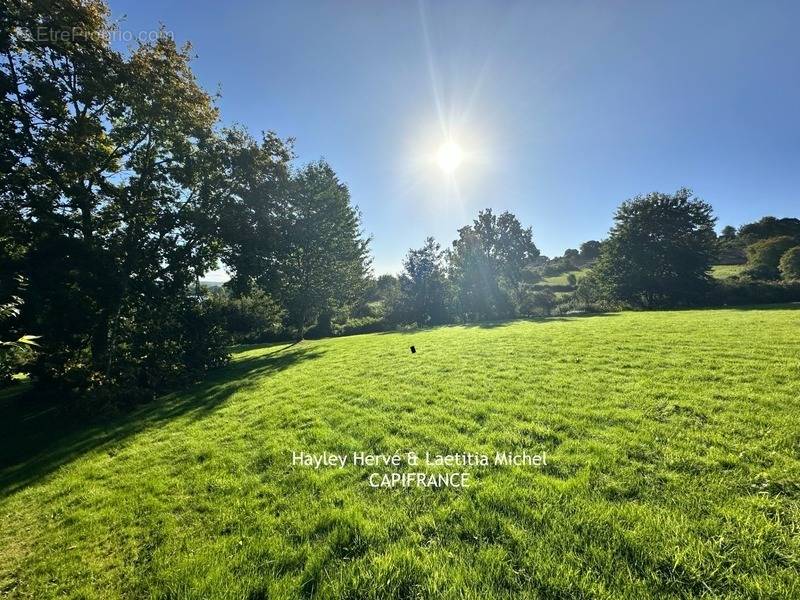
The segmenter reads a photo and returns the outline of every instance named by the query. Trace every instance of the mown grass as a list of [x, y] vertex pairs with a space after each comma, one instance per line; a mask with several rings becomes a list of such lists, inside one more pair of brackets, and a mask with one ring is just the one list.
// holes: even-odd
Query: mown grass
[[584, 276], [590, 272], [590, 267], [585, 268], [573, 271], [568, 271], [561, 274], [542, 278], [542, 280], [536, 284], [536, 287], [565, 286], [569, 286], [568, 276], [573, 273], [578, 281]]
[[[765, 310], [715, 310], [616, 314], [359, 336], [242, 350], [232, 365], [186, 393], [172, 395], [134, 413], [80, 428], [38, 407], [5, 406], [3, 410], [28, 411], [27, 421], [3, 422], [0, 516], [0, 595], [25, 598], [610, 598], [704, 597], [800, 598], [800, 313], [795, 306]], [[466, 489], [372, 490], [364, 481], [369, 469], [313, 470], [291, 466], [290, 452], [523, 450], [547, 452], [548, 467], [470, 469], [474, 483]], [[35, 443], [24, 442], [31, 431], [40, 431]]]
[[719, 279], [725, 279], [740, 274], [745, 269], [747, 265], [713, 265], [711, 272], [712, 277]]

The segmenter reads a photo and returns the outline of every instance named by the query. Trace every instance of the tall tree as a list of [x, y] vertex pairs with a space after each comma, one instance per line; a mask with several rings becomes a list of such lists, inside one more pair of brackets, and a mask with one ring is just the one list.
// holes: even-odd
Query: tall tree
[[193, 279], [214, 264], [219, 249], [215, 239], [219, 211], [224, 198], [213, 129], [218, 114], [211, 97], [198, 86], [190, 67], [190, 47], [178, 48], [166, 33], [124, 55], [109, 47], [108, 7], [98, 0], [35, 1], [8, 4], [0, 24], [0, 128], [0, 162], [3, 174], [0, 178], [0, 224], [12, 227], [1, 234], [26, 248], [17, 265], [29, 280], [22, 317], [33, 330], [47, 332], [41, 355], [45, 370], [59, 376], [70, 363], [105, 377], [114, 375], [124, 345], [126, 360], [137, 362], [131, 328], [135, 322], [142, 354], [153, 354], [147, 347], [146, 318], [163, 319], [166, 309], [176, 309]]
[[688, 302], [701, 293], [709, 279], [708, 272], [715, 256], [716, 246], [715, 222], [710, 205], [692, 196], [692, 191], [680, 188], [675, 194], [653, 193], [626, 201], [618, 209], [614, 218], [615, 223], [592, 272], [609, 297], [634, 304], [652, 307]]
[[277, 277], [277, 264], [282, 248], [283, 220], [290, 207], [290, 162], [293, 157], [291, 140], [281, 140], [271, 132], [263, 135], [261, 140], [257, 140], [240, 128], [223, 130], [221, 137], [224, 176], [230, 184], [229, 200], [224, 206], [221, 224], [221, 235], [224, 243], [223, 260], [232, 274], [228, 287], [238, 296], [248, 294], [254, 285], [269, 291]]
[[443, 323], [447, 321], [448, 289], [444, 260], [444, 253], [434, 238], [428, 237], [422, 248], [409, 250], [403, 262], [404, 269], [399, 278], [400, 292], [395, 317], [404, 322], [415, 322], [421, 325]]
[[507, 211], [497, 217], [490, 208], [480, 212], [473, 224], [459, 229], [459, 238], [453, 242], [453, 247], [448, 256], [450, 273], [462, 314], [469, 319], [501, 318], [511, 316], [515, 311], [527, 272], [540, 253], [533, 241], [531, 228], [523, 228], [516, 217]]
[[580, 259], [585, 262], [589, 262], [597, 259], [600, 253], [601, 246], [601, 242], [594, 240], [589, 240], [581, 244], [580, 249]]
[[370, 268], [369, 241], [362, 233], [359, 211], [351, 204], [349, 191], [327, 163], [320, 161], [307, 166], [292, 176], [286, 213], [281, 220], [282, 225], [281, 244], [276, 262], [276, 275], [270, 286], [277, 297], [281, 299], [299, 338], [303, 338], [306, 330], [324, 313], [329, 314], [347, 307], [359, 298]]

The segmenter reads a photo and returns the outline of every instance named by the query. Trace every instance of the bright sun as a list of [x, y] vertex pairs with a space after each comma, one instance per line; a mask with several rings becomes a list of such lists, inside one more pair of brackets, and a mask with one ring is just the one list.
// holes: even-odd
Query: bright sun
[[446, 141], [439, 149], [436, 156], [437, 162], [442, 170], [446, 173], [453, 173], [459, 166], [462, 162], [464, 157], [461, 147], [456, 143], [452, 141]]

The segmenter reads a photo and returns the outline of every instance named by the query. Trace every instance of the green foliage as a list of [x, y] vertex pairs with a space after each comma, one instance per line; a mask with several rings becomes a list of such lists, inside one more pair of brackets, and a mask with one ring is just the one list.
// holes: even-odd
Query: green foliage
[[779, 267], [783, 279], [789, 281], [796, 280], [800, 280], [800, 246], [796, 246], [787, 250], [781, 257]]
[[[80, 423], [77, 430], [41, 405], [21, 402], [16, 414], [0, 403], [0, 454], [8, 466], [0, 474], [0, 586], [11, 598], [232, 598], [409, 599], [603, 598], [625, 600], [677, 598], [795, 598], [800, 581], [796, 516], [800, 477], [798, 379], [797, 308], [762, 310], [697, 310], [642, 312], [438, 328], [246, 349], [205, 382], [113, 419]], [[308, 469], [291, 466], [291, 452], [393, 452], [397, 449], [442, 452], [546, 451], [548, 467], [469, 468], [470, 488], [371, 490], [364, 481], [371, 468]]]
[[525, 286], [521, 295], [521, 301], [519, 307], [519, 314], [523, 316], [532, 316], [536, 317], [549, 316], [558, 302], [554, 293], [548, 289], [538, 289], [532, 286]]
[[[0, 386], [9, 383], [13, 375], [23, 369], [26, 362], [30, 359], [32, 350], [38, 347], [38, 340], [42, 336], [18, 333], [15, 325], [18, 319], [23, 301], [18, 295], [12, 295], [8, 301], [0, 305], [0, 326], [4, 339], [8, 334], [13, 334], [10, 340], [0, 339]], [[24, 277], [16, 277], [18, 291], [24, 289], [25, 285]]]
[[343, 336], [370, 333], [385, 331], [391, 328], [385, 317], [381, 316], [361, 316], [363, 317], [350, 318], [341, 324], [334, 325], [333, 330], [333, 334], [337, 336]]
[[723, 228], [720, 235], [720, 240], [728, 242], [735, 240], [737, 236], [737, 232], [735, 227], [728, 225]]
[[794, 238], [787, 236], [780, 236], [761, 240], [746, 247], [748, 265], [743, 274], [754, 279], [764, 279], [775, 280], [780, 278], [779, 262], [785, 252], [797, 244]]
[[800, 219], [794, 218], [777, 218], [770, 216], [766, 216], [756, 222], [744, 225], [740, 229], [738, 233], [738, 237], [745, 246], [762, 240], [785, 236], [792, 237], [800, 242]]
[[590, 240], [581, 244], [580, 249], [580, 259], [584, 262], [591, 262], [599, 257], [602, 245], [601, 242], [594, 240]]
[[449, 321], [448, 307], [450, 299], [449, 284], [446, 278], [446, 267], [444, 263], [444, 255], [439, 244], [433, 238], [429, 237], [422, 248], [409, 251], [403, 262], [404, 269], [399, 278], [399, 294], [391, 311], [392, 321], [404, 323], [416, 323], [420, 325], [440, 324]]
[[[236, 235], [228, 241], [227, 260], [235, 272], [232, 285], [235, 290], [247, 289], [253, 281], [280, 302], [297, 337], [302, 339], [310, 326], [319, 321], [318, 326], [331, 334], [331, 316], [356, 304], [363, 296], [369, 269], [368, 240], [363, 235], [359, 213], [351, 203], [349, 191], [328, 164], [320, 161], [310, 164], [293, 174], [282, 185], [278, 176], [264, 175], [275, 195], [265, 200], [261, 194], [243, 204], [249, 214], [235, 229]], [[272, 169], [272, 165], [266, 160], [264, 168]]]
[[[103, 381], [117, 385], [134, 380], [148, 381], [155, 370], [158, 382], [193, 370], [193, 364], [176, 362], [153, 369], [153, 348], [164, 348], [163, 331], [174, 331], [172, 322], [192, 313], [186, 304], [191, 282], [216, 263], [219, 245], [215, 238], [221, 209], [228, 191], [213, 129], [218, 115], [211, 98], [198, 86], [190, 67], [190, 47], [178, 48], [166, 34], [123, 55], [109, 46], [108, 8], [101, 2], [53, 2], [11, 3], [1, 23], [3, 59], [0, 68], [0, 104], [4, 133], [0, 138], [0, 211], [3, 243], [16, 248], [14, 266], [30, 280], [20, 321], [27, 330], [47, 332], [33, 369], [43, 383], [81, 373], [87, 387]], [[56, 33], [44, 43], [28, 35], [42, 27]], [[184, 327], [182, 336], [172, 340], [171, 357], [184, 356], [178, 349], [188, 332]], [[167, 315], [165, 330], [149, 321]], [[192, 355], [185, 360], [202, 363], [217, 361]]]
[[800, 282], [794, 281], [772, 281], [744, 278], [728, 278], [715, 281], [709, 289], [704, 304], [708, 306], [735, 306], [800, 302]]
[[671, 195], [656, 192], [624, 202], [614, 215], [615, 224], [596, 264], [592, 270], [602, 296], [610, 300], [622, 301], [637, 306], [651, 307], [688, 304], [698, 301], [704, 294], [709, 278], [707, 274], [712, 265], [716, 250], [716, 235], [713, 228], [715, 220], [710, 205], [693, 197], [690, 190], [682, 189]]
[[236, 343], [253, 343], [265, 341], [274, 338], [282, 333], [285, 310], [268, 294], [258, 287], [255, 286], [245, 294], [236, 297], [224, 287], [207, 292], [207, 301], [209, 309], [218, 312], [224, 322], [225, 329]]
[[474, 223], [459, 229], [459, 236], [448, 255], [449, 276], [454, 287], [456, 313], [466, 321], [503, 318], [515, 314], [519, 295], [532, 262], [540, 255], [533, 241], [531, 228], [524, 229], [513, 214], [505, 212], [498, 216], [494, 215], [490, 208], [480, 212]]

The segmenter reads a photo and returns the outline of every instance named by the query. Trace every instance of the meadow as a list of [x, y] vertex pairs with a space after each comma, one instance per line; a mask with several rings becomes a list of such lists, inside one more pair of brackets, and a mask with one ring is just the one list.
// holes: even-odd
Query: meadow
[[[237, 349], [232, 364], [190, 388], [131, 411], [91, 421], [67, 418], [54, 407], [17, 396], [0, 399], [0, 596], [15, 598], [546, 598], [799, 598], [800, 589], [800, 306], [774, 308], [624, 313], [447, 327]], [[291, 464], [292, 452], [494, 452], [523, 450], [547, 453], [547, 466], [471, 468], [469, 487], [373, 489], [366, 479], [375, 468], [310, 469]]]

